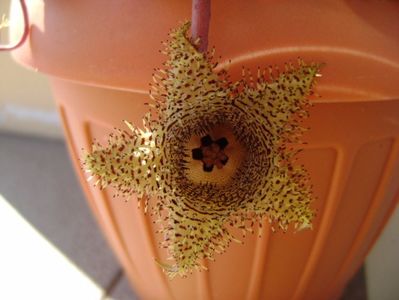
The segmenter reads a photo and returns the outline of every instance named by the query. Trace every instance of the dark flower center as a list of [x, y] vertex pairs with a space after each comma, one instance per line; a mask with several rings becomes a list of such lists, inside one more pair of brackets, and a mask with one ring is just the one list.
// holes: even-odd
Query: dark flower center
[[192, 149], [192, 158], [195, 160], [201, 160], [203, 163], [203, 171], [207, 172], [211, 172], [215, 165], [219, 169], [223, 168], [223, 167], [228, 161], [228, 157], [225, 153], [224, 150], [228, 144], [228, 140], [224, 137], [220, 138], [215, 141], [214, 142], [209, 134], [201, 138], [201, 146], [198, 148]]

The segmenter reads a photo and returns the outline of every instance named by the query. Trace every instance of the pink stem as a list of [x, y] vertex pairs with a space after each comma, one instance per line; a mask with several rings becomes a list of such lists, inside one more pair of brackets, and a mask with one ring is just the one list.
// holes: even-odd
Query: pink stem
[[197, 49], [201, 52], [206, 52], [208, 45], [208, 38], [209, 26], [211, 14], [210, 10], [211, 8], [211, 0], [192, 0], [192, 20], [191, 25], [192, 39], [195, 40], [199, 38], [200, 42]]

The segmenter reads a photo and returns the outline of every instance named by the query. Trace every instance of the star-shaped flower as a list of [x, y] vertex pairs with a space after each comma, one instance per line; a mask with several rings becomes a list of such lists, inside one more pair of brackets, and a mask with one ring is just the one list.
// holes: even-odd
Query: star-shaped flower
[[126, 121], [129, 131], [120, 130], [111, 136], [106, 147], [95, 143], [91, 152], [84, 157], [85, 168], [91, 172], [101, 187], [114, 186], [124, 198], [136, 194], [141, 199], [152, 197], [154, 202], [150, 207], [158, 214], [164, 239], [163, 246], [167, 248], [174, 264], [159, 263], [171, 277], [178, 275], [185, 276], [193, 270], [202, 268], [200, 261], [205, 258], [213, 260], [216, 254], [224, 252], [231, 241], [238, 240], [228, 231], [231, 226], [250, 232], [254, 223], [266, 217], [275, 228], [287, 229], [290, 223], [297, 229], [309, 228], [314, 214], [310, 206], [312, 195], [308, 176], [304, 168], [293, 163], [296, 152], [287, 146], [299, 143], [303, 129], [300, 125], [300, 120], [308, 115], [307, 109], [310, 105], [308, 98], [321, 65], [315, 64], [306, 64], [299, 59], [297, 66], [288, 63], [282, 73], [270, 68], [268, 74], [260, 69], [255, 79], [245, 78], [235, 83], [230, 82], [225, 71], [215, 72], [211, 53], [200, 53], [187, 36], [189, 22], [170, 33], [171, 40], [166, 45], [165, 53], [169, 56], [164, 69], [158, 69], [154, 75], [155, 82], [151, 90], [151, 106], [153, 111], [145, 116], [142, 129]]

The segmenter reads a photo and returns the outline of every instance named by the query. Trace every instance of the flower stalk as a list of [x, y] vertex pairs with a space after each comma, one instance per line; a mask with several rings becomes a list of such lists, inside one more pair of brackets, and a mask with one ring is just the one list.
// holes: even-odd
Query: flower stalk
[[208, 45], [208, 36], [210, 23], [211, 13], [211, 0], [192, 0], [192, 17], [191, 26], [192, 40], [195, 42], [199, 40], [197, 47], [198, 52], [206, 52]]

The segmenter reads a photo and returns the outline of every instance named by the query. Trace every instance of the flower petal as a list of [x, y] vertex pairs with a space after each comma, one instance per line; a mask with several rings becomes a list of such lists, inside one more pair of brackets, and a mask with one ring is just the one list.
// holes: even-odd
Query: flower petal
[[126, 122], [129, 126], [130, 132], [119, 130], [110, 136], [107, 147], [99, 144], [94, 144], [92, 152], [85, 155], [83, 162], [86, 169], [90, 171], [92, 175], [98, 179], [97, 183], [103, 188], [109, 185], [113, 186], [123, 197], [129, 197], [135, 193], [141, 199], [145, 194], [157, 192], [159, 186], [157, 172], [160, 167], [160, 162], [159, 149], [155, 141], [157, 138], [157, 131], [148, 129], [143, 131]]

